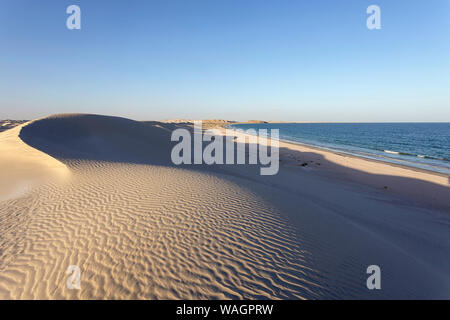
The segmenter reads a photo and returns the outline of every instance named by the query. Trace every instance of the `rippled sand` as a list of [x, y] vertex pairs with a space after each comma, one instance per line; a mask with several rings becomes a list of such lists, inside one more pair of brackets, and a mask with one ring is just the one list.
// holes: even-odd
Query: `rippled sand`
[[[170, 138], [170, 128], [99, 116], [70, 115], [39, 120], [22, 129], [2, 133], [0, 144], [17, 139], [22, 157], [34, 153], [41, 156], [30, 160], [36, 168], [46, 167], [46, 178], [22, 194], [10, 195], [0, 202], [0, 299], [236, 299], [274, 298], [285, 299], [431, 297], [449, 297], [448, 273], [442, 271], [448, 262], [445, 253], [449, 245], [444, 220], [440, 218], [441, 227], [427, 228], [433, 235], [423, 234], [406, 242], [398, 234], [400, 229], [406, 237], [417, 231], [423, 221], [429, 222], [429, 216], [420, 209], [396, 211], [396, 219], [410, 213], [412, 223], [396, 224], [383, 211], [397, 206], [379, 199], [371, 200], [369, 196], [380, 197], [372, 193], [358, 194], [351, 190], [355, 198], [367, 197], [366, 204], [377, 203], [381, 218], [367, 222], [369, 218], [363, 211], [371, 212], [355, 200], [351, 210], [346, 210], [330, 197], [329, 201], [295, 193], [270, 181], [246, 177], [239, 171], [171, 166], [166, 157]], [[366, 267], [372, 263], [381, 264], [383, 272], [383, 292], [373, 292], [366, 288]], [[81, 290], [69, 290], [66, 286], [68, 265], [78, 265], [81, 271]], [[407, 250], [410, 246], [425, 239], [422, 249]], [[18, 182], [38, 178], [25, 174], [16, 177]], [[283, 171], [276, 181], [280, 183], [289, 172]], [[150, 134], [154, 144], [142, 149], [149, 141]], [[439, 241], [441, 247], [431, 253], [429, 248], [436, 248]], [[441, 261], [442, 266], [433, 266], [434, 261]]]

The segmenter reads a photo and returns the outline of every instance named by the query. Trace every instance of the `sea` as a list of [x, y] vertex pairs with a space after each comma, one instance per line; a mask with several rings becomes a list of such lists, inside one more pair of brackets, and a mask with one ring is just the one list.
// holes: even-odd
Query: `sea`
[[279, 129], [280, 140], [299, 144], [308, 145], [361, 157], [423, 169], [450, 175], [450, 123], [246, 123], [227, 126], [232, 129]]

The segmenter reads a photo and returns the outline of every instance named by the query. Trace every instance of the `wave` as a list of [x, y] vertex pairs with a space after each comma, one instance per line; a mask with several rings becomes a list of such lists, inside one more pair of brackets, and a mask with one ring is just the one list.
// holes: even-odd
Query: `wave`
[[381, 150], [385, 153], [396, 155], [412, 156], [414, 156], [416, 155], [412, 154], [404, 152], [395, 151], [387, 150]]
[[425, 159], [439, 160], [442, 161], [450, 161], [449, 159], [439, 157], [435, 157], [426, 155], [417, 155], [417, 157]]
[[404, 155], [408, 156], [417, 157], [423, 159], [427, 159], [445, 161], [450, 161], [450, 160], [445, 158], [439, 157], [430, 156], [428, 155], [414, 154], [403, 152], [394, 151], [388, 150], [383, 150], [383, 152], [390, 154], [400, 155]]
[[384, 150], [383, 151], [383, 152], [391, 154], [400, 154], [400, 153], [396, 151]]
[[394, 151], [388, 150], [383, 150], [383, 152], [391, 154], [400, 155], [415, 156], [417, 155], [409, 153], [403, 152]]

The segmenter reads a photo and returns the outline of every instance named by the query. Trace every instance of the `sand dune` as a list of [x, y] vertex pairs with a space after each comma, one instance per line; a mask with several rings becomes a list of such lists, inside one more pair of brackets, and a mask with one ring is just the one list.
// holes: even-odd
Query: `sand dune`
[[[249, 191], [214, 176], [173, 168], [135, 164], [146, 161], [155, 161], [154, 152], [161, 152], [155, 144], [140, 151], [135, 146], [138, 138], [148, 138], [148, 132], [140, 132], [145, 126], [139, 123], [117, 118], [100, 118], [87, 116], [66, 116], [46, 119], [32, 123], [23, 129], [21, 135], [27, 141], [47, 147], [50, 154], [55, 154], [70, 167], [73, 175], [69, 182], [62, 184], [49, 184], [18, 200], [11, 200], [2, 204], [1, 217], [9, 217], [16, 209], [30, 208], [20, 221], [26, 228], [18, 241], [20, 249], [0, 262], [0, 298], [257, 298], [315, 296], [307, 287], [314, 284], [314, 273], [306, 277], [302, 271], [305, 258], [295, 240], [295, 234], [274, 208]], [[78, 265], [82, 271], [83, 291], [69, 291], [65, 286], [65, 270], [69, 264]], [[13, 245], [9, 242], [0, 244], [3, 248]], [[150, 131], [155, 139], [155, 129], [151, 127]], [[91, 134], [97, 125], [102, 128]], [[122, 159], [120, 152], [131, 151], [125, 154]], [[96, 160], [79, 160], [83, 157]]]
[[24, 125], [20, 125], [12, 129], [0, 133], [0, 166], [2, 169], [0, 172], [0, 201], [10, 198], [18, 197], [34, 186], [44, 181], [55, 179], [62, 180], [71, 174], [68, 168], [62, 163], [44, 153], [37, 150], [31, 147], [18, 138], [20, 132]]
[[[121, 118], [90, 115], [65, 115], [46, 118], [0, 134], [0, 148], [9, 148], [11, 156], [2, 158], [2, 167], [14, 163], [19, 153], [25, 160], [19, 164], [27, 172], [42, 172], [42, 177], [55, 176], [63, 179], [42, 179], [34, 188], [14, 198], [3, 199], [0, 204], [0, 299], [84, 299], [271, 298], [294, 299], [346, 298], [450, 298], [448, 218], [440, 212], [398, 203], [372, 190], [301, 174], [303, 190], [292, 190], [292, 169], [284, 166], [274, 181], [254, 175], [258, 171], [248, 167], [193, 166], [175, 167], [170, 162], [170, 133], [176, 124], [141, 123]], [[381, 265], [383, 291], [371, 291], [366, 288], [366, 267], [371, 264]], [[71, 264], [81, 268], [81, 290], [67, 290], [65, 270]], [[21, 175], [13, 172], [8, 180]]]

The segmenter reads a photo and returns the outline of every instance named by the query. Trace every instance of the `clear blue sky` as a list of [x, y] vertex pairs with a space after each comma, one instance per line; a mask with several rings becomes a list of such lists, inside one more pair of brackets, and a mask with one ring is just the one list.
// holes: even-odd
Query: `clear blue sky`
[[[207, 118], [330, 121], [450, 121], [450, 0], [421, 1], [391, 0], [352, 1], [298, 0], [204, 0], [155, 0], [70, 0], [0, 0], [0, 118], [34, 118], [54, 113], [82, 112], [118, 115], [140, 120], [179, 118]], [[369, 31], [366, 27], [366, 7], [374, 3], [381, 7], [382, 30]], [[66, 29], [66, 7], [72, 4], [80, 5], [82, 13], [82, 30]]]

